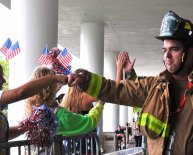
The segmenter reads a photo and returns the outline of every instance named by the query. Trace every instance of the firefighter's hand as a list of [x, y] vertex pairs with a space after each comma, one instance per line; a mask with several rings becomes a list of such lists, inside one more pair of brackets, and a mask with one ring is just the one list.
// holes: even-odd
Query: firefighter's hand
[[137, 59], [131, 60], [133, 61], [130, 60], [128, 52], [124, 52], [124, 56], [126, 57], [125, 66], [124, 64], [124, 69], [127, 74], [130, 74], [132, 71], [134, 67], [135, 61]]
[[84, 78], [83, 74], [75, 73], [76, 74], [72, 74], [68, 75], [68, 86], [71, 87], [78, 85], [81, 85], [83, 82]]

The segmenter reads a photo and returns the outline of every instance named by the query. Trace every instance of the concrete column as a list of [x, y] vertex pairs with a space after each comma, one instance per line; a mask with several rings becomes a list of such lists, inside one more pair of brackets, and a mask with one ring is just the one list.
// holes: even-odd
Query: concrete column
[[[116, 130], [119, 123], [119, 105], [108, 103], [106, 103], [105, 106], [103, 114], [104, 115], [103, 120], [103, 131], [106, 132], [114, 132]], [[105, 54], [104, 75], [106, 78], [114, 80], [116, 79], [116, 69], [115, 56], [118, 54], [114, 52], [106, 52]]]
[[128, 106], [126, 106], [120, 105], [119, 108], [119, 123], [121, 126], [125, 126], [128, 121]]
[[85, 23], [82, 23], [81, 26], [80, 46], [80, 60], [83, 68], [87, 69], [90, 71], [103, 75], [103, 71], [104, 49], [104, 24], [102, 23], [96, 23], [89, 22]]
[[[80, 59], [81, 65], [83, 68], [95, 73], [102, 75], [103, 75], [104, 57], [104, 24], [102, 23], [90, 22], [86, 22], [88, 23], [82, 23], [81, 25], [80, 44]], [[99, 137], [99, 138], [101, 142], [102, 136], [102, 132], [103, 124], [102, 117], [98, 124], [97, 129], [97, 133]]]
[[129, 107], [128, 105], [128, 122], [133, 122], [133, 107]]
[[[13, 20], [12, 18], [13, 29], [12, 36], [10, 36], [13, 42], [19, 41], [21, 52], [20, 50], [20, 54], [11, 60], [10, 61], [10, 72], [9, 87], [12, 88], [19, 86], [25, 82], [28, 81], [35, 67], [39, 64], [38, 59], [42, 52], [44, 47], [48, 44], [48, 48], [55, 46], [57, 46], [58, 22], [58, 0], [40, 0], [36, 1], [32, 0], [12, 0], [12, 14]], [[22, 115], [24, 112], [24, 104], [18, 103], [9, 105], [9, 119], [10, 125], [18, 123], [18, 119], [23, 119]], [[20, 117], [17, 115], [21, 115]]]

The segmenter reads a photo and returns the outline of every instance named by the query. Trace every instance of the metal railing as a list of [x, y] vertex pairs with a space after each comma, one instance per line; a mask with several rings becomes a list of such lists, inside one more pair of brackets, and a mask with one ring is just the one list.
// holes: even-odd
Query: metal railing
[[[84, 134], [73, 136], [60, 136], [56, 137], [51, 147], [49, 148], [35, 148], [36, 154], [38, 155], [43, 151], [45, 155], [83, 155], [84, 152], [84, 155], [101, 155], [100, 148], [99, 139], [96, 133], [86, 133], [88, 134]], [[7, 151], [6, 155], [11, 154], [10, 151], [10, 149], [15, 148], [17, 148], [18, 155], [22, 155], [22, 151], [20, 150], [24, 149], [25, 151], [25, 155], [31, 155], [34, 153], [34, 149], [33, 145], [30, 144], [30, 141], [26, 140], [22, 140], [20, 141], [12, 141], [8, 142], [0, 143], [0, 155], [1, 155], [1, 151]], [[14, 155], [17, 153], [15, 151]]]

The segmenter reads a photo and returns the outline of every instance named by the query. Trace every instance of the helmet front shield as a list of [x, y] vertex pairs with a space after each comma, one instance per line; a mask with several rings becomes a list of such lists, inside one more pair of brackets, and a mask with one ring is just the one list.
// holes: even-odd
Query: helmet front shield
[[193, 36], [193, 35], [192, 31], [193, 27], [192, 23], [188, 20], [184, 19], [180, 17], [176, 14], [173, 12], [171, 11], [165, 15], [162, 21], [161, 27], [160, 30], [160, 35], [155, 37], [160, 40], [169, 39], [186, 40], [192, 40]]

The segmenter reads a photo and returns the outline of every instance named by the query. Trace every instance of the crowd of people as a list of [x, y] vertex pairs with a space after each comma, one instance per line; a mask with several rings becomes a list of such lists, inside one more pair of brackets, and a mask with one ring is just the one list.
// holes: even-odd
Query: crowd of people
[[[64, 75], [56, 75], [53, 69], [46, 67], [40, 67], [36, 68], [32, 75], [32, 79], [28, 82], [17, 88], [8, 90], [0, 90], [0, 109], [2, 110], [5, 105], [13, 103], [20, 100], [26, 99], [26, 111], [30, 117], [33, 113], [33, 109], [44, 104], [53, 111], [59, 123], [56, 133], [58, 135], [74, 135], [82, 133], [86, 133], [92, 131], [96, 128], [97, 124], [100, 119], [104, 105], [104, 102], [141, 108], [138, 119], [138, 123], [135, 123], [134, 132], [135, 133], [136, 147], [141, 146], [141, 134], [147, 138], [148, 150], [149, 155], [165, 155], [169, 154], [180, 155], [189, 155], [193, 154], [193, 136], [192, 132], [193, 124], [190, 120], [193, 118], [192, 108], [193, 102], [192, 90], [193, 60], [193, 24], [189, 20], [185, 19], [171, 11], [164, 16], [161, 24], [160, 33], [156, 38], [163, 42], [163, 51], [165, 70], [156, 76], [142, 77], [136, 75], [134, 68], [135, 60], [131, 61], [127, 52], [122, 52], [116, 57], [117, 71], [117, 75], [116, 80], [111, 80], [83, 69], [79, 69], [68, 76]], [[0, 137], [1, 143], [8, 140], [26, 132], [25, 119], [23, 123], [9, 128], [8, 122], [0, 126]], [[66, 85], [67, 83], [70, 88], [67, 94], [65, 94], [61, 103], [56, 100], [56, 94], [61, 84]], [[120, 126], [116, 132], [118, 140], [126, 141]], [[0, 65], [0, 85], [1, 89], [4, 82], [2, 67]], [[126, 74], [126, 79], [123, 79], [123, 69]], [[93, 81], [99, 81], [94, 86], [92, 83]], [[93, 107], [92, 102], [99, 102]], [[96, 85], [101, 89], [96, 90]], [[0, 150], [4, 152], [9, 150]], [[86, 114], [82, 113], [86, 110]], [[71, 123], [72, 121], [77, 123]]]

